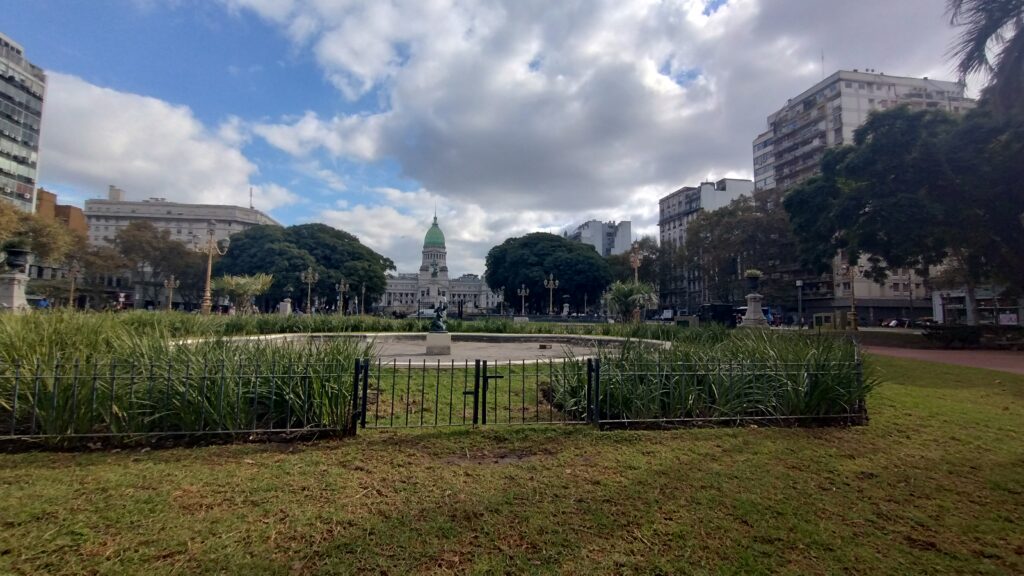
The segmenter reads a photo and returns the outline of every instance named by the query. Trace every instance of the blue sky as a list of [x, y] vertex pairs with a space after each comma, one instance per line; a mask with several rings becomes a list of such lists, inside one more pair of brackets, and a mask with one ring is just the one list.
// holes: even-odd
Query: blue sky
[[40, 183], [74, 204], [104, 194], [108, 184], [118, 184], [136, 199], [158, 196], [176, 200], [246, 204], [252, 186], [256, 205], [286, 224], [321, 221], [349, 231], [406, 269], [416, 265], [420, 244], [435, 207], [448, 240], [452, 271], [481, 273], [487, 249], [508, 237], [536, 230], [555, 231], [591, 218], [633, 221], [634, 235], [656, 233], [658, 197], [711, 176], [751, 176], [750, 143], [772, 111], [820, 78], [820, 54], [824, 49], [827, 69], [875, 68], [893, 74], [951, 77], [943, 55], [953, 35], [934, 0], [881, 1], [727, 0], [600, 0], [552, 3], [538, 0], [382, 0], [370, 3], [336, 0], [4, 0], [0, 30], [21, 44], [30, 60], [46, 69], [50, 77], [43, 123]]

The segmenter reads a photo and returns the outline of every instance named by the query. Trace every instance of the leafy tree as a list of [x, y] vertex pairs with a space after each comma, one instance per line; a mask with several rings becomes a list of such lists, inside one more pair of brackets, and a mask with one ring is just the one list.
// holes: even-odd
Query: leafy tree
[[313, 289], [313, 295], [333, 300], [338, 296], [335, 287], [342, 279], [347, 280], [352, 291], [359, 294], [365, 285], [366, 300], [371, 301], [383, 294], [386, 288], [386, 272], [395, 268], [394, 263], [359, 242], [358, 237], [322, 224], [306, 224], [284, 228], [273, 226], [256, 226], [232, 236], [231, 249], [217, 264], [217, 274], [240, 275], [251, 275], [263, 273], [273, 276], [273, 281], [262, 298], [262, 308], [268, 309], [285, 297], [293, 297], [300, 309], [305, 307], [306, 292], [299, 275], [311, 266], [320, 277]]
[[969, 307], [968, 322], [976, 321], [974, 290], [981, 281], [1004, 281], [1019, 287], [1024, 279], [1020, 255], [1024, 248], [1024, 231], [1019, 222], [1024, 209], [1024, 193], [1019, 184], [1024, 173], [1020, 160], [1024, 151], [1024, 132], [1020, 118], [995, 117], [989, 110], [976, 110], [961, 118], [939, 111], [912, 111], [903, 107], [872, 115], [855, 133], [854, 146], [827, 153], [823, 161], [821, 176], [809, 180], [786, 196], [785, 205], [799, 238], [802, 256], [809, 262], [822, 268], [840, 250], [844, 250], [848, 264], [856, 264], [863, 255], [869, 264], [867, 274], [878, 282], [884, 281], [892, 268], [912, 267], [922, 271], [941, 263], [956, 267], [966, 283]]
[[[193, 251], [184, 244], [171, 238], [169, 230], [160, 230], [150, 223], [143, 221], [134, 221], [118, 231], [113, 239], [113, 246], [121, 256], [125, 265], [131, 270], [131, 279], [134, 286], [138, 288], [143, 300], [158, 301], [164, 288], [164, 281], [172, 274], [179, 278], [188, 273], [188, 263], [197, 263]], [[205, 283], [205, 276], [201, 282]]]
[[37, 215], [22, 211], [9, 202], [0, 201], [0, 245], [27, 249], [33, 253], [36, 262], [59, 262], [73, 246], [76, 240], [75, 234], [58, 222], [45, 219]]
[[[1024, 0], [947, 0], [947, 9], [952, 25], [962, 27], [963, 31], [952, 51], [962, 81], [976, 72], [988, 72], [991, 80], [982, 95], [997, 112], [1007, 112], [1013, 109], [1024, 113]], [[994, 62], [988, 58], [991, 53], [997, 54]]]
[[[640, 265], [637, 271], [637, 275], [640, 281], [653, 284], [658, 282], [659, 268], [664, 256], [655, 238], [651, 236], [643, 236], [635, 244], [636, 250], [640, 257]], [[613, 279], [617, 281], [632, 282], [634, 277], [631, 259], [632, 249], [622, 254], [613, 255], [606, 257]]]
[[572, 241], [557, 235], [546, 233], [531, 233], [522, 237], [510, 238], [490, 250], [486, 259], [486, 271], [484, 277], [490, 287], [505, 287], [505, 301], [518, 310], [521, 301], [516, 292], [524, 285], [529, 291], [527, 303], [529, 309], [547, 311], [549, 302], [549, 292], [543, 282], [552, 273], [560, 284], [555, 291], [555, 307], [559, 306], [559, 300], [566, 301], [575, 309], [582, 310], [585, 300], [588, 305], [597, 303], [601, 293], [611, 282], [611, 272], [607, 261], [589, 245]]
[[[794, 257], [796, 241], [788, 216], [782, 206], [780, 190], [769, 190], [738, 198], [725, 207], [698, 215], [688, 227], [681, 268], [699, 276], [704, 285], [707, 301], [727, 303], [741, 302], [747, 292], [743, 271], [749, 267], [764, 271], [760, 290], [768, 302], [774, 304], [788, 304], [795, 299], [792, 278], [801, 276], [803, 272]], [[691, 309], [700, 302], [695, 299], [691, 301]]]

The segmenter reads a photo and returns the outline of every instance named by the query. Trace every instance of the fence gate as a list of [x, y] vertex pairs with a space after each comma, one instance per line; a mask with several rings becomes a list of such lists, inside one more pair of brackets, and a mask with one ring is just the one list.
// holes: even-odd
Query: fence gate
[[590, 400], [597, 361], [589, 359], [546, 360], [542, 361], [478, 360], [458, 362], [391, 362], [381, 359], [357, 361], [352, 381], [353, 423], [362, 428], [391, 428], [513, 425], [555, 423], [589, 423], [594, 412]]

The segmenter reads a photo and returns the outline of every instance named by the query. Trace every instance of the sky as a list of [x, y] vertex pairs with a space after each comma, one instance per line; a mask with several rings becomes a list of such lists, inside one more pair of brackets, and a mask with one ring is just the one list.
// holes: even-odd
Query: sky
[[451, 273], [483, 273], [487, 250], [508, 238], [536, 231], [557, 232], [590, 219], [631, 220], [633, 235], [657, 235], [658, 197], [706, 179], [752, 176], [751, 140], [766, 127], [766, 116], [835, 69], [875, 69], [888, 74], [953, 79], [953, 68], [945, 56], [955, 35], [944, 14], [944, 0], [373, 0], [4, 0], [0, 30], [22, 45], [29, 60], [47, 70], [48, 80], [41, 141], [39, 185], [58, 193], [61, 202], [81, 205], [86, 198], [104, 197], [110, 183], [124, 189], [132, 200], [160, 197], [176, 201], [248, 205], [251, 188], [254, 205], [286, 225], [319, 221], [349, 232], [408, 272], [418, 268], [423, 237], [435, 212], [446, 235]]

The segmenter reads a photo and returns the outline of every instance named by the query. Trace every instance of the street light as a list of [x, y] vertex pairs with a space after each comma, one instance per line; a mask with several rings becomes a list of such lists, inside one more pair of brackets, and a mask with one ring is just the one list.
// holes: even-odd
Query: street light
[[525, 287], [525, 284], [522, 284], [520, 289], [517, 289], [517, 293], [521, 298], [521, 316], [525, 316], [525, 297], [529, 295], [530, 292], [528, 288]]
[[549, 315], [553, 315], [553, 290], [558, 287], [559, 281], [554, 278], [553, 274], [549, 274], [549, 276], [544, 282], [545, 288], [549, 289]]
[[180, 286], [180, 281], [172, 273], [164, 282], [164, 287], [168, 290], [168, 294], [167, 309], [171, 311], [173, 304], [173, 291]]
[[499, 290], [499, 316], [503, 316], [503, 310], [504, 298], [505, 286], [501, 286]]
[[803, 280], [796, 280], [795, 284], [797, 289], [798, 295], [798, 310], [799, 326], [802, 327], [804, 323], [802, 305], [802, 289], [804, 284]]
[[860, 277], [862, 268], [857, 266], [844, 265], [842, 269], [845, 274], [850, 278], [850, 300], [849, 329], [854, 331], [858, 330], [858, 318], [856, 310], [855, 281], [855, 275]]
[[208, 222], [207, 238], [205, 243], [201, 242], [198, 235], [192, 235], [193, 248], [196, 252], [205, 253], [208, 257], [205, 278], [204, 290], [201, 305], [201, 313], [205, 315], [210, 314], [212, 305], [211, 290], [212, 258], [214, 254], [221, 256], [225, 255], [228, 250], [230, 242], [229, 238], [223, 239], [223, 251], [215, 239], [216, 229], [216, 223], [213, 219]]
[[634, 242], [631, 249], [630, 258], [630, 264], [633, 269], [634, 275], [634, 284], [638, 284], [638, 270], [640, 266], [641, 257], [640, 256], [638, 243]]
[[68, 275], [70, 279], [69, 298], [69, 305], [72, 310], [76, 309], [75, 295], [76, 281], [80, 273], [80, 269], [77, 262], [73, 262], [68, 272]]
[[345, 313], [344, 307], [345, 301], [345, 294], [349, 289], [349, 284], [346, 279], [342, 277], [341, 281], [335, 285], [335, 288], [338, 293], [338, 309], [344, 317]]
[[300, 273], [300, 280], [307, 284], [307, 290], [306, 313], [311, 315], [312, 311], [312, 307], [311, 292], [313, 284], [319, 281], [319, 276], [317, 272], [315, 272], [311, 265], [306, 270]]

